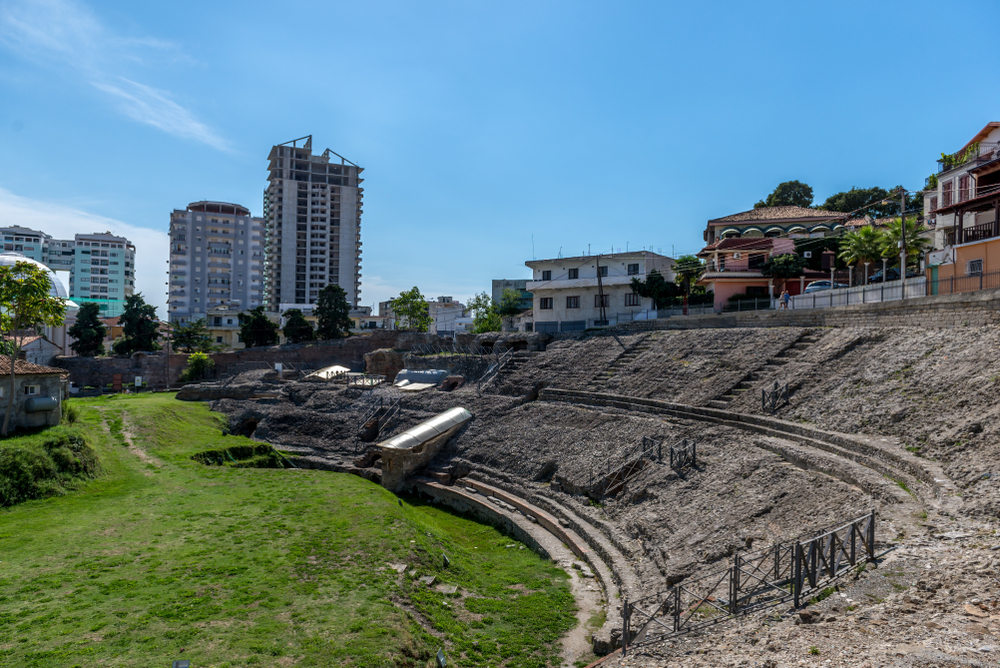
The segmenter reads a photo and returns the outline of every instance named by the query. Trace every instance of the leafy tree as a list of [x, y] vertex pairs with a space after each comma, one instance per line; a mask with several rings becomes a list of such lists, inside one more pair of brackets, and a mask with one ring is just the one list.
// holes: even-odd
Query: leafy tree
[[781, 286], [789, 279], [799, 277], [803, 275], [806, 264], [805, 259], [795, 253], [787, 253], [782, 255], [772, 256], [766, 261], [761, 268], [762, 275], [767, 278], [781, 279]]
[[677, 284], [666, 280], [657, 270], [652, 270], [645, 281], [632, 277], [631, 284], [632, 290], [640, 296], [653, 299], [655, 307], [659, 309], [669, 307], [680, 294], [680, 289]]
[[880, 218], [898, 212], [898, 205], [891, 198], [890, 192], [880, 187], [864, 188], [853, 187], [848, 191], [842, 191], [830, 196], [819, 208], [830, 211], [847, 213], [856, 212], [856, 217], [870, 216], [874, 218]]
[[350, 335], [352, 322], [349, 316], [350, 308], [344, 289], [340, 285], [329, 284], [320, 291], [314, 312], [317, 317], [316, 339], [325, 340], [343, 338]]
[[496, 310], [501, 317], [512, 317], [517, 315], [523, 311], [521, 305], [522, 296], [520, 291], [510, 288], [505, 288], [502, 292], [500, 302], [496, 306]]
[[274, 345], [278, 343], [278, 333], [279, 327], [277, 323], [273, 322], [265, 315], [263, 306], [259, 306], [245, 313], [240, 313], [238, 317], [240, 328], [240, 337], [247, 348]]
[[57, 326], [63, 322], [66, 306], [62, 299], [51, 294], [51, 281], [48, 273], [44, 268], [29, 262], [17, 262], [13, 265], [0, 266], [0, 333], [4, 334], [10, 342], [8, 351], [10, 366], [10, 377], [6, 411], [0, 435], [7, 437], [11, 413], [15, 396], [15, 362], [27, 337], [37, 328], [45, 326]]
[[196, 381], [206, 378], [213, 372], [215, 364], [213, 359], [207, 354], [203, 352], [195, 352], [188, 357], [187, 366], [180, 374], [180, 380], [185, 382]]
[[175, 351], [181, 351], [189, 353], [214, 351], [215, 347], [207, 328], [206, 319], [198, 319], [187, 324], [174, 326], [171, 335], [172, 345]]
[[[920, 235], [924, 230], [923, 225], [915, 218], [907, 218], [905, 225], [906, 261], [908, 266], [918, 261], [920, 257], [932, 244], [928, 239]], [[902, 239], [903, 226], [900, 219], [896, 218], [889, 222], [882, 234], [882, 257], [893, 258], [898, 258], [900, 253], [899, 243]], [[900, 274], [906, 274], [902, 270]]]
[[396, 326], [410, 331], [421, 332], [428, 331], [431, 321], [428, 311], [428, 303], [415, 285], [411, 290], [401, 292], [399, 296], [391, 301], [391, 307], [394, 314]]
[[[842, 236], [838, 234], [837, 236], [826, 237], [822, 238], [803, 238], [794, 240], [795, 252], [805, 260], [806, 268], [818, 271], [823, 269], [822, 264], [822, 260], [824, 251], [832, 251], [835, 255], [835, 266], [838, 268], [843, 268], [847, 265], [841, 262], [836, 262], [837, 254], [840, 250], [840, 240]], [[805, 258], [804, 253], [808, 251], [812, 254], [810, 258]]]
[[482, 292], [468, 301], [468, 309], [473, 312], [473, 333], [477, 334], [486, 332], [497, 331], [501, 331], [502, 327], [502, 321], [498, 306], [494, 304], [490, 296], [486, 293]]
[[93, 302], [86, 302], [81, 305], [76, 318], [76, 322], [68, 329], [68, 335], [75, 339], [70, 347], [79, 357], [95, 357], [104, 353], [104, 339], [106, 335], [106, 327], [100, 318], [99, 305]]
[[676, 282], [680, 284], [682, 288], [684, 299], [685, 315], [687, 306], [690, 302], [690, 298], [692, 285], [705, 272], [705, 264], [697, 257], [693, 255], [683, 255], [675, 260], [673, 267], [676, 277]]
[[764, 200], [759, 201], [753, 208], [788, 206], [811, 207], [813, 200], [813, 189], [807, 184], [796, 180], [780, 183], [770, 195]]
[[125, 298], [123, 313], [118, 320], [123, 329], [123, 336], [113, 344], [113, 350], [116, 354], [128, 356], [140, 351], [149, 352], [157, 351], [161, 348], [157, 342], [160, 335], [154, 306], [146, 304], [140, 293]]
[[314, 340], [315, 336], [315, 332], [311, 323], [305, 318], [300, 309], [287, 309], [284, 313], [286, 321], [283, 331], [287, 341], [294, 344]]
[[[882, 257], [883, 239], [884, 233], [869, 224], [856, 230], [847, 233], [840, 238], [840, 252], [838, 257], [847, 264], [856, 265], [861, 269], [865, 262], [875, 263]], [[867, 282], [868, 276], [863, 276], [863, 283]]]

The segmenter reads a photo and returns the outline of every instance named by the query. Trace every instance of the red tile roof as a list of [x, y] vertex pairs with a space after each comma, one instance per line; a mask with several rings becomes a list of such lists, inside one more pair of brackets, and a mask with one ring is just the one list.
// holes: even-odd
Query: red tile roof
[[709, 225], [718, 224], [766, 221], [771, 222], [782, 220], [787, 220], [791, 221], [803, 219], [811, 219], [826, 220], [844, 218], [845, 213], [793, 206], [780, 206], [778, 207], [763, 207], [715, 219], [709, 220]]
[[[57, 374], [61, 375], [70, 373], [66, 369], [44, 366], [31, 363], [20, 359], [16, 359], [14, 365], [15, 375], [48, 375]], [[9, 378], [10, 366], [10, 356], [6, 355], [0, 355], [0, 376], [7, 375]]]

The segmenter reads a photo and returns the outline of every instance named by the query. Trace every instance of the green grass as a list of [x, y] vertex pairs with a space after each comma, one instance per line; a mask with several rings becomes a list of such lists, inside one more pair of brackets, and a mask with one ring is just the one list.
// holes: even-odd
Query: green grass
[[[259, 446], [246, 438], [222, 435], [222, 421], [203, 404], [176, 401], [170, 394], [76, 400], [80, 427], [100, 457], [102, 475], [61, 496], [33, 501], [0, 511], [0, 664], [31, 666], [169, 666], [172, 659], [187, 658], [196, 667], [301, 665], [427, 666], [439, 647], [444, 647], [451, 666], [542, 666], [558, 664], [559, 637], [574, 625], [575, 606], [565, 573], [528, 550], [504, 549], [513, 541], [493, 528], [408, 497], [400, 507], [395, 496], [376, 485], [350, 475], [308, 470], [205, 465], [192, 458], [201, 453]], [[442, 594], [388, 568], [388, 562], [405, 562], [418, 576], [435, 575], [440, 582], [459, 586], [457, 595]], [[129, 433], [145, 459], [123, 445]]]

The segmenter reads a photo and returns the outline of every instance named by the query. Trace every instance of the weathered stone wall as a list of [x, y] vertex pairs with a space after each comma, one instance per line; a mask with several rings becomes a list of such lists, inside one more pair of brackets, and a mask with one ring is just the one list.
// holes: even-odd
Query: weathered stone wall
[[[65, 392], [63, 376], [54, 375], [19, 375], [15, 377], [14, 390], [14, 404], [11, 415], [10, 429], [46, 426], [53, 426], [59, 424], [61, 417], [61, 410]], [[57, 408], [52, 410], [29, 413], [25, 412], [25, 405], [30, 398], [48, 398], [55, 398], [57, 402]], [[7, 394], [10, 390], [9, 381], [9, 376], [0, 380], [2, 387], [0, 398], [5, 408]], [[24, 387], [32, 385], [38, 386], [37, 395], [25, 395]], [[0, 415], [0, 422], [4, 419]]]
[[634, 331], [665, 329], [686, 329], [752, 327], [899, 327], [946, 328], [1000, 324], [1000, 289], [974, 292], [916, 298], [899, 301], [870, 304], [859, 304], [828, 308], [754, 311], [682, 317], [675, 317], [631, 323], [627, 329]]
[[[240, 364], [262, 362], [272, 366], [278, 362], [295, 366], [304, 365], [318, 368], [335, 364], [346, 366], [355, 371], [364, 371], [366, 353], [385, 348], [407, 351], [417, 344], [428, 343], [446, 344], [451, 342], [435, 335], [394, 331], [378, 331], [370, 335], [354, 336], [342, 340], [257, 348], [214, 354], [216, 377], [224, 377], [238, 369]], [[99, 358], [57, 357], [53, 360], [53, 366], [68, 369], [71, 381], [78, 386], [98, 386], [112, 383], [114, 375], [120, 373], [124, 383], [132, 382], [135, 376], [142, 376], [144, 383], [156, 388], [166, 387], [168, 379], [171, 384], [179, 382], [179, 376], [187, 364], [188, 354], [171, 354], [168, 359], [164, 352], [152, 353], [137, 353], [130, 358], [116, 357]]]

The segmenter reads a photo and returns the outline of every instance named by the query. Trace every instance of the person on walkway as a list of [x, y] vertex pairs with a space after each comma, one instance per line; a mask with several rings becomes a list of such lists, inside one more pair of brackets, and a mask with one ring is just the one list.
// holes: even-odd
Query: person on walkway
[[789, 306], [790, 296], [786, 288], [781, 295], [781, 308], [788, 310], [788, 304]]

